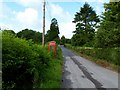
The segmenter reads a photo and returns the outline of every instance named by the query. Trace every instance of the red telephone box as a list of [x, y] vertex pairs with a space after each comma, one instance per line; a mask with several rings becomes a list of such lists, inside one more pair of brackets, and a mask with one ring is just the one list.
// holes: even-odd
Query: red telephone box
[[50, 41], [48, 44], [48, 49], [49, 51], [53, 50], [54, 54], [54, 57], [56, 57], [56, 42], [54, 41]]

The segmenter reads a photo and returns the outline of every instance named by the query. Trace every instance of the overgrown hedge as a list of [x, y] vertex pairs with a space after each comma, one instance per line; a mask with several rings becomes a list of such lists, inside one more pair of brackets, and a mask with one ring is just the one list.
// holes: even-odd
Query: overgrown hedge
[[83, 54], [85, 54], [89, 56], [91, 56], [98, 59], [105, 60], [108, 62], [112, 63], [116, 65], [119, 65], [120, 67], [120, 59], [119, 61], [120, 55], [120, 48], [100, 48], [86, 47], [75, 47], [68, 44], [65, 46], [74, 50]]
[[[18, 38], [11, 34], [12, 33], [3, 32], [2, 35], [2, 69], [2, 89], [5, 90], [10, 90], [15, 88], [16, 89], [17, 87], [17, 90], [32, 90], [32, 88], [36, 88], [40, 87], [40, 84], [44, 82], [49, 69], [51, 68], [54, 61], [52, 60], [51, 53], [48, 53], [48, 51], [46, 47], [44, 49], [42, 46], [35, 44], [34, 45], [32, 41], [27, 41], [23, 39]], [[57, 56], [58, 58], [60, 57], [58, 56]]]

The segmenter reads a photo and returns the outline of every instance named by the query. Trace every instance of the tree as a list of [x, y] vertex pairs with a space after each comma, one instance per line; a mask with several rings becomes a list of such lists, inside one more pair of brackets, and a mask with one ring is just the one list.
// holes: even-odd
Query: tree
[[98, 30], [95, 38], [96, 42], [95, 46], [98, 47], [119, 47], [120, 45], [120, 11], [119, 13], [120, 7], [120, 2], [111, 2], [107, 4], [104, 4], [105, 12], [103, 14], [102, 19], [103, 19], [100, 25], [100, 28]]
[[66, 42], [67, 44], [71, 44], [71, 39], [66, 38]]
[[25, 29], [17, 33], [17, 36], [20, 38], [26, 38], [24, 39], [28, 40], [32, 39], [34, 43], [41, 43], [42, 41], [42, 33], [38, 32], [28, 29]]
[[46, 36], [47, 42], [55, 40], [53, 41], [56, 41], [58, 44], [60, 39], [59, 38], [59, 28], [57, 20], [54, 18], [51, 20], [50, 30], [48, 30]]
[[9, 33], [15, 35], [17, 34], [12, 30], [3, 30], [2, 33]]
[[61, 38], [61, 40], [60, 44], [65, 45], [66, 40], [64, 34]]
[[71, 40], [71, 44], [74, 46], [81, 46], [85, 44], [85, 39], [84, 41], [85, 37], [85, 36], [81, 34], [82, 35], [78, 34], [74, 34]]
[[[90, 42], [93, 38], [95, 34], [95, 30], [97, 27], [97, 23], [100, 21], [96, 13], [91, 6], [87, 3], [85, 3], [83, 7], [81, 7], [79, 12], [76, 12], [75, 17], [73, 23], [76, 23], [76, 30], [72, 33], [75, 33], [75, 35], [73, 35], [73, 39], [76, 38], [81, 40], [79, 40], [80, 42], [78, 42], [78, 39], [77, 42], [74, 43], [79, 43], [77, 44], [78, 46], [79, 44], [80, 43], [82, 43], [80, 45], [83, 45], [88, 42]], [[73, 41], [75, 40], [71, 40]]]

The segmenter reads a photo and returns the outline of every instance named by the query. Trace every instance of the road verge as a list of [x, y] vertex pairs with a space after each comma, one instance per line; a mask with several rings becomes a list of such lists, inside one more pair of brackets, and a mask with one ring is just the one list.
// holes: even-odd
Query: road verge
[[[119, 69], [120, 71], [120, 63], [119, 65], [120, 62], [118, 60], [119, 55], [120, 51], [119, 53], [120, 48], [116, 49], [118, 48], [114, 48], [113, 50], [113, 48], [106, 50], [108, 49], [95, 49], [92, 47], [78, 47], [72, 46], [69, 44], [67, 44], [64, 46], [70, 49], [81, 56], [87, 59], [92, 61], [93, 62], [94, 62], [99, 65], [108, 69], [118, 72], [120, 72]], [[107, 52], [109, 53], [106, 53]]]

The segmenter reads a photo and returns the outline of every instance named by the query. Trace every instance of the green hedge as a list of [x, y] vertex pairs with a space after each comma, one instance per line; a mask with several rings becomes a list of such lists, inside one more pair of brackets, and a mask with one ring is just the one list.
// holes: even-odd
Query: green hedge
[[116, 65], [119, 65], [120, 67], [120, 59], [119, 61], [120, 55], [120, 48], [100, 48], [86, 47], [75, 47], [68, 44], [65, 46], [67, 47], [74, 50], [83, 54], [85, 54], [89, 56], [91, 56], [98, 59], [105, 60], [108, 62], [112, 63]]
[[[54, 61], [52, 60], [51, 53], [48, 53], [47, 47], [43, 48], [41, 45], [33, 44], [33, 42], [31, 41], [27, 41], [23, 39], [18, 38], [11, 34], [12, 33], [3, 32], [2, 35], [2, 70], [2, 89], [4, 90], [8, 90], [16, 88], [22, 90], [27, 90], [29, 87], [29, 90], [33, 89], [31, 88], [36, 88], [40, 87], [40, 83], [41, 84], [47, 79], [47, 75], [49, 69], [53, 67], [53, 63]], [[58, 55], [57, 57], [59, 60], [61, 56]]]

